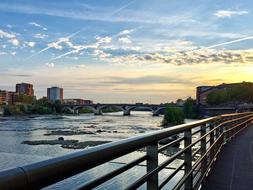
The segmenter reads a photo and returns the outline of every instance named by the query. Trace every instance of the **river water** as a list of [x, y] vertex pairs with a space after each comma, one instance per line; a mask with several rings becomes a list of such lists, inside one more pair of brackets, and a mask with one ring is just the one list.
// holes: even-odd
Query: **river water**
[[[84, 114], [76, 116], [42, 116], [32, 117], [10, 118], [4, 118], [0, 117], [0, 129], [1, 133], [0, 142], [0, 170], [3, 170], [36, 162], [59, 156], [78, 151], [82, 149], [72, 149], [62, 148], [61, 145], [32, 145], [22, 144], [23, 141], [44, 140], [54, 140], [61, 136], [66, 140], [78, 140], [79, 142], [90, 141], [114, 141], [160, 129], [159, 125], [161, 124], [162, 116], [154, 117], [148, 112], [135, 112], [133, 111], [131, 116], [122, 116], [121, 112], [106, 114], [102, 116], [95, 116], [92, 114]], [[75, 176], [46, 188], [47, 189], [72, 189], [94, 178], [121, 166], [121, 163], [129, 162], [144, 154], [144, 152], [136, 152], [120, 158], [111, 163], [108, 163], [91, 170]], [[123, 189], [132, 182], [140, 177], [145, 173], [146, 168], [142, 166], [137, 166], [132, 169], [98, 187], [97, 189]], [[53, 131], [77, 131], [94, 132], [91, 134], [57, 135], [44, 135], [52, 132]], [[165, 178], [173, 170], [166, 169], [160, 172], [160, 179]], [[162, 162], [167, 157], [164, 155], [159, 155], [159, 162]], [[165, 189], [169, 188], [171, 184], [168, 184]], [[176, 183], [176, 179], [175, 179], [170, 183]], [[144, 184], [141, 189], [145, 188]]]

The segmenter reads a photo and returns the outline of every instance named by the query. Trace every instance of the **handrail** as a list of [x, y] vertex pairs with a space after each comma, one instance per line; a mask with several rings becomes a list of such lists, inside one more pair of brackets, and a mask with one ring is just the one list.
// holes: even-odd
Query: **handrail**
[[[140, 161], [148, 160], [147, 169], [149, 166], [149, 162], [154, 165], [153, 169], [148, 171], [139, 181], [148, 183], [147, 189], [150, 186], [159, 188], [158, 179], [156, 176], [159, 172], [176, 159], [180, 159], [179, 156], [183, 154], [186, 156], [190, 153], [190, 159], [184, 160], [186, 165], [185, 170], [188, 170], [185, 176], [192, 175], [191, 171], [193, 168], [189, 162], [189, 160], [193, 160], [193, 156], [192, 147], [201, 141], [201, 158], [203, 159], [207, 157], [207, 151], [211, 147], [216, 147], [217, 139], [221, 139], [221, 135], [228, 136], [226, 140], [231, 138], [240, 130], [246, 126], [253, 120], [253, 115], [251, 111], [246, 113], [241, 113], [221, 115], [186, 124], [184, 124], [156, 131], [117, 141], [101, 145], [78, 152], [28, 165], [0, 172], [0, 189], [37, 189], [45, 187], [105, 163], [143, 148], [150, 149], [153, 151], [147, 151], [147, 155], [132, 162], [118, 170], [107, 174], [101, 177], [99, 183], [93, 182], [89, 182], [80, 187], [80, 189], [84, 189], [88, 184], [92, 184], [92, 188], [110, 179], [132, 167], [140, 163]], [[158, 166], [158, 153], [180, 142], [191, 142], [181, 150], [168, 159]], [[189, 135], [182, 137], [159, 148], [157, 143], [161, 140], [174, 135], [182, 134]], [[193, 135], [197, 134], [197, 132], [192, 132], [193, 128], [202, 126], [209, 127], [209, 125], [216, 125], [214, 128], [208, 131], [202, 131], [202, 127], [198, 132], [202, 134], [199, 138], [192, 142], [191, 141]], [[206, 137], [209, 136], [216, 136], [216, 138], [207, 150], [203, 150], [204, 145], [203, 143], [207, 144]], [[138, 187], [138, 180], [128, 187]], [[217, 148], [212, 148], [213, 153], [209, 155], [216, 155]], [[214, 135], [217, 128], [223, 133]], [[210, 158], [211, 163], [214, 157]], [[207, 171], [202, 171], [202, 176], [205, 172]], [[178, 172], [173, 172], [175, 176]], [[162, 187], [166, 184], [162, 183]], [[169, 179], [174, 176], [166, 178]], [[231, 130], [228, 130], [230, 126]]]

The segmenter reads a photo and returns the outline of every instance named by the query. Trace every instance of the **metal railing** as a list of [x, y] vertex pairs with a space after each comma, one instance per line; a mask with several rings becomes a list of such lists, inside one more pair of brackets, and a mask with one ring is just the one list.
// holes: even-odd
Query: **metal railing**
[[[76, 189], [92, 189], [106, 182], [136, 166], [146, 161], [146, 173], [131, 184], [125, 189], [136, 189], [145, 184], [147, 189], [151, 190], [161, 189], [175, 177], [179, 172], [183, 173], [171, 189], [183, 189], [187, 190], [192, 189], [198, 189], [204, 181], [206, 176], [222, 147], [226, 143], [238, 133], [253, 121], [253, 113], [247, 113], [242, 113], [223, 115], [197, 121], [192, 123], [180, 125], [122, 140], [98, 146], [75, 153], [60, 157], [0, 172], [0, 189], [37, 189], [45, 187], [80, 173], [96, 167], [120, 157], [139, 150], [146, 151], [146, 154], [114, 170], [109, 172], [102, 176], [86, 182]], [[169, 167], [176, 160], [181, 160], [181, 163], [163, 180], [159, 179], [159, 172]], [[168, 156], [166, 160], [160, 163], [158, 155], [176, 145], [180, 143], [180, 148], [173, 154]], [[159, 145], [162, 139], [177, 135], [176, 139], [164, 145]]]

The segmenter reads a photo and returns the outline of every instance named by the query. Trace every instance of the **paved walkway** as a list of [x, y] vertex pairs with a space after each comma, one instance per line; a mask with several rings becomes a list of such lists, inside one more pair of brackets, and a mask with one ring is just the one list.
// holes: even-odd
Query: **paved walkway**
[[202, 190], [253, 190], [253, 126], [251, 126], [242, 131], [234, 138], [222, 148], [222, 150], [218, 156], [206, 180], [206, 184], [203, 185]]

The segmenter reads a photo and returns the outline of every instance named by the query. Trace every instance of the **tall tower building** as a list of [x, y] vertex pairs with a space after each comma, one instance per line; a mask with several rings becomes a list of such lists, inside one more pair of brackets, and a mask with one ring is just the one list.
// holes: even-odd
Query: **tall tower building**
[[62, 101], [63, 99], [63, 88], [55, 87], [50, 87], [52, 88], [47, 88], [47, 99], [51, 101], [60, 100]]
[[16, 84], [16, 92], [19, 94], [24, 94], [30, 96], [34, 96], [34, 94], [33, 85], [28, 83], [18, 83], [20, 84]]

